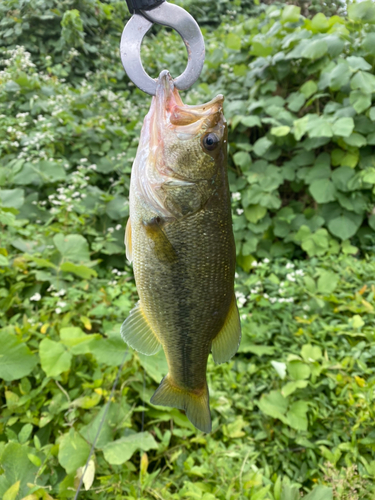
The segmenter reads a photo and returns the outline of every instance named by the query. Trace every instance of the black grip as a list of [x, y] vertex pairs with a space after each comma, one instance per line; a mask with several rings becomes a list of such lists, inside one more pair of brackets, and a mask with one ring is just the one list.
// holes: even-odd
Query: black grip
[[156, 7], [165, 1], [166, 0], [126, 0], [128, 7], [129, 10], [131, 14], [139, 10], [149, 10], [155, 7]]

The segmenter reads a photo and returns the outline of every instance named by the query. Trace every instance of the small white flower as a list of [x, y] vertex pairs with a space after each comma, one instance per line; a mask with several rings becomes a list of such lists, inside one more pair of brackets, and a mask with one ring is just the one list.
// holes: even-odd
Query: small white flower
[[288, 262], [286, 265], [286, 269], [293, 269], [295, 267], [293, 263]]
[[55, 310], [56, 314], [60, 314], [61, 312], [61, 308], [57, 307]]
[[87, 162], [88, 161], [87, 158], [81, 158], [80, 161], [80, 163]]
[[232, 200], [235, 201], [239, 201], [241, 198], [241, 193], [239, 192], [234, 192], [236, 193], [232, 193]]
[[310, 306], [308, 305], [304, 305], [303, 308], [305, 311], [309, 311], [310, 310]]
[[119, 224], [115, 226], [116, 231], [117, 231], [121, 230], [122, 226], [123, 225]]
[[66, 290], [65, 289], [61, 289], [58, 293], [59, 296], [64, 296], [66, 294]]
[[271, 261], [267, 258], [266, 258], [262, 260], [264, 261], [263, 262], [267, 264], [268, 263]]
[[272, 304], [276, 302], [277, 300], [278, 299], [274, 297], [270, 297], [269, 300]]
[[252, 267], [257, 267], [258, 266], [258, 262], [254, 260], [251, 264]]
[[237, 209], [236, 210], [237, 214], [240, 215], [244, 212], [244, 210], [240, 208], [239, 208]]
[[304, 276], [304, 271], [302, 270], [296, 270], [295, 273], [295, 275], [302, 276]]
[[239, 275], [236, 271], [235, 276], [236, 279], [239, 278]]
[[243, 321], [247, 319], [247, 314], [242, 314], [241, 317], [242, 322]]
[[86, 198], [87, 195], [83, 193], [81, 195], [82, 198]]
[[41, 296], [40, 293], [36, 293], [28, 300], [33, 301], [39, 301], [41, 300]]
[[64, 308], [67, 304], [66, 302], [62, 301], [58, 301], [57, 304], [58, 307]]
[[118, 274], [118, 271], [115, 267], [112, 271], [113, 274]]
[[108, 233], [113, 233], [114, 232], [114, 228], [113, 227], [109, 227], [107, 230]]
[[269, 295], [266, 293], [265, 294], [264, 292], [263, 297], [267, 299], [269, 298]]
[[295, 282], [296, 280], [294, 276], [294, 273], [288, 273], [286, 276], [286, 278], [288, 281]]

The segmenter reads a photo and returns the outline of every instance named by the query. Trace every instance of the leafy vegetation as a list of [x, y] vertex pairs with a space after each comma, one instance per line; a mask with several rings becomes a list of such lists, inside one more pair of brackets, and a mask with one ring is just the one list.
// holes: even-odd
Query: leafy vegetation
[[[239, 353], [229, 364], [208, 366], [214, 432], [208, 436], [196, 431], [180, 411], [150, 405], [150, 397], [167, 370], [163, 353], [149, 358], [130, 351], [119, 337], [119, 327], [137, 299], [131, 267], [125, 262], [123, 242], [130, 174], [141, 125], [150, 102], [123, 74], [117, 48], [126, 13], [124, 3], [92, 0], [63, 2], [53, 0], [23, 3], [6, 0], [0, 4], [3, 65], [0, 75], [0, 367], [2, 410], [0, 421], [0, 494], [5, 500], [72, 499], [108, 401], [112, 401], [85, 476], [83, 498], [109, 498], [298, 500], [369, 499], [375, 495], [375, 435], [373, 397], [375, 376], [374, 263], [374, 166], [372, 150], [375, 115], [372, 107], [375, 9], [370, 1], [350, 6], [348, 18], [302, 17], [295, 6], [260, 8], [259, 17], [248, 17], [245, 2], [235, 15], [221, 2], [227, 16], [215, 32], [206, 30], [207, 60], [200, 83], [183, 98], [189, 103], [204, 102], [220, 91], [225, 95], [230, 134], [230, 177], [238, 255], [236, 290], [244, 334]], [[174, 76], [184, 68], [184, 48], [174, 33], [156, 30], [143, 49], [143, 63], [153, 76], [166, 66]], [[125, 362], [113, 396], [111, 392], [121, 362]]]

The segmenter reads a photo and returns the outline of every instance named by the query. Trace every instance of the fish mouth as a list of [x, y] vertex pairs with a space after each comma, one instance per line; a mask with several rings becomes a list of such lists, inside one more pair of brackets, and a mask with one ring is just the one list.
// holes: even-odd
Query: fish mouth
[[192, 106], [183, 104], [182, 100], [170, 74], [167, 70], [163, 70], [159, 76], [157, 84], [155, 100], [156, 109], [154, 125], [159, 128], [162, 126], [174, 129], [177, 133], [181, 134], [196, 135], [200, 130], [204, 130], [215, 127], [219, 122], [222, 116], [224, 96], [220, 94], [207, 103]]

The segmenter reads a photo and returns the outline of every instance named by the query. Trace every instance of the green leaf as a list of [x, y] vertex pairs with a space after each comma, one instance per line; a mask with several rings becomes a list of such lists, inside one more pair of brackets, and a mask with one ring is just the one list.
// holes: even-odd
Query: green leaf
[[80, 436], [81, 435], [72, 428], [69, 433], [65, 434], [61, 439], [59, 447], [58, 458], [60, 465], [65, 469], [68, 474], [76, 472], [78, 468], [82, 466], [86, 463], [90, 450], [90, 445]]
[[307, 402], [303, 401], [298, 401], [293, 403], [287, 413], [287, 419], [290, 426], [291, 427], [297, 430], [306, 431], [308, 427], [308, 423], [307, 419], [306, 414], [308, 410], [308, 406]]
[[317, 230], [316, 232], [312, 233], [309, 227], [303, 224], [298, 231], [294, 238], [297, 243], [300, 243], [302, 248], [307, 252], [310, 257], [316, 255], [322, 255], [328, 250], [329, 246], [329, 236], [327, 231], [323, 228]]
[[157, 354], [152, 356], [148, 356], [138, 353], [141, 364], [148, 374], [159, 384], [162, 379], [169, 371], [168, 366], [163, 349], [161, 349]]
[[51, 377], [55, 377], [66, 371], [70, 369], [72, 356], [65, 348], [62, 344], [51, 340], [46, 338], [40, 342], [39, 352], [41, 361], [41, 365], [46, 374]]
[[91, 352], [91, 345], [93, 342], [101, 339], [101, 335], [98, 334], [90, 335], [85, 334], [80, 328], [76, 327], [69, 327], [63, 328], [60, 331], [61, 344], [65, 345], [69, 350], [73, 354], [85, 354]]
[[270, 362], [278, 374], [281, 379], [284, 379], [286, 375], [286, 364], [282, 362], [272, 361]]
[[345, 137], [349, 137], [352, 133], [354, 129], [354, 120], [350, 117], [344, 117], [338, 119], [333, 123], [332, 128], [333, 134], [337, 136]]
[[158, 445], [153, 436], [148, 432], [143, 432], [139, 433], [135, 433], [119, 439], [104, 446], [103, 451], [105, 460], [112, 465], [121, 465], [130, 459], [137, 450], [147, 451], [151, 449], [157, 449]]
[[329, 85], [330, 89], [335, 91], [338, 90], [349, 82], [351, 75], [351, 71], [349, 66], [344, 59], [342, 63], [337, 65], [330, 73], [330, 81]]
[[251, 158], [250, 154], [244, 151], [237, 151], [233, 156], [233, 160], [236, 166], [238, 166], [243, 169], [247, 169], [251, 164]]
[[360, 226], [364, 216], [345, 211], [345, 213], [335, 218], [331, 219], [328, 223], [328, 228], [332, 234], [338, 237], [342, 240], [346, 240], [350, 238], [355, 235]]
[[251, 205], [246, 208], [245, 209], [245, 216], [248, 221], [255, 224], [265, 216], [267, 212], [266, 208], [258, 204], [256, 205]]
[[2, 498], [4, 500], [15, 500], [17, 497], [20, 487], [20, 482], [19, 480], [11, 486], [4, 494]]
[[283, 23], [292, 22], [290, 23], [298, 22], [300, 17], [301, 8], [293, 5], [286, 5], [283, 10], [282, 13], [281, 18], [281, 22]]
[[360, 114], [371, 106], [371, 95], [358, 90], [355, 90], [350, 93], [350, 102], [353, 107], [358, 114]]
[[[123, 341], [119, 334], [118, 337], [102, 338], [95, 340], [89, 344], [90, 351], [95, 357], [98, 363], [102, 363], [111, 366], [119, 366], [124, 358], [125, 351], [128, 351], [128, 356], [124, 359], [130, 358], [131, 354], [127, 346]], [[160, 382], [161, 378], [157, 381]]]
[[359, 3], [349, 5], [347, 11], [348, 9], [348, 15], [351, 20], [356, 21], [368, 23], [375, 23], [375, 6], [371, 0], [367, 0]]
[[303, 84], [300, 88], [300, 91], [305, 97], [307, 99], [315, 93], [318, 89], [318, 87], [315, 81], [311, 80], [309, 80]]
[[30, 374], [36, 365], [38, 360], [36, 356], [31, 352], [25, 343], [21, 341], [12, 333], [8, 332], [4, 329], [0, 331], [0, 378], [9, 381], [20, 379]]
[[319, 203], [325, 203], [336, 200], [336, 190], [335, 186], [333, 182], [327, 179], [317, 179], [312, 182], [309, 189], [311, 193], [315, 200]]
[[246, 126], [250, 128], [256, 126], [261, 127], [261, 122], [259, 116], [253, 115], [249, 115], [251, 116], [248, 116], [241, 118], [241, 123]]
[[291, 377], [295, 380], [303, 380], [309, 378], [309, 377], [311, 373], [309, 366], [304, 363], [304, 362], [297, 360], [291, 360], [293, 361], [289, 361], [287, 365], [288, 371]]
[[14, 208], [19, 209], [24, 203], [24, 190], [17, 188], [15, 189], [10, 189], [8, 190], [4, 189], [0, 189], [0, 204], [4, 207]]
[[271, 131], [271, 134], [277, 137], [283, 137], [289, 134], [290, 130], [291, 130], [289, 126], [279, 126], [277, 127], [272, 127], [270, 133]]
[[287, 397], [296, 391], [296, 390], [305, 388], [310, 383], [306, 380], [298, 380], [296, 381], [290, 382], [286, 384], [286, 385], [282, 387], [281, 392], [284, 397]]
[[365, 94], [370, 94], [375, 92], [375, 76], [370, 73], [362, 71], [358, 71], [351, 79], [351, 88], [354, 90], [359, 89]]
[[339, 277], [337, 274], [330, 271], [322, 270], [319, 277], [318, 282], [318, 291], [323, 294], [329, 294], [333, 292], [336, 288], [337, 285], [339, 281]]
[[109, 217], [113, 220], [117, 220], [122, 219], [128, 215], [129, 211], [129, 206], [128, 199], [120, 195], [118, 195], [106, 205], [106, 212]]
[[304, 500], [333, 500], [333, 493], [332, 488], [326, 486], [318, 485], [314, 490], [307, 494], [304, 498]]
[[263, 138], [258, 139], [253, 146], [253, 149], [256, 155], [261, 157], [262, 156], [266, 153], [272, 144], [272, 143], [267, 137], [263, 137]]
[[[320, 347], [315, 345], [307, 344], [306, 344], [302, 347], [301, 352], [301, 354], [303, 358], [306, 362], [310, 362], [319, 361], [322, 357], [322, 352]], [[339, 280], [336, 275], [334, 276], [337, 278], [336, 285], [334, 286], [332, 291], [334, 290]], [[319, 280], [323, 277], [321, 272]], [[320, 285], [318, 281], [318, 290], [320, 287]]]
[[230, 49], [238, 51], [241, 49], [241, 38], [237, 35], [233, 33], [230, 33], [226, 36], [225, 41], [225, 46]]
[[317, 39], [312, 41], [303, 49], [302, 53], [302, 57], [315, 60], [321, 58], [327, 52], [328, 48], [326, 41], [325, 41], [321, 39]]
[[65, 262], [60, 266], [60, 270], [65, 272], [69, 272], [74, 274], [84, 279], [90, 279], [93, 277], [97, 277], [97, 275], [96, 271], [83, 265], [77, 265], [70, 262]]
[[29, 460], [28, 455], [32, 450], [30, 447], [14, 442], [9, 442], [3, 449], [1, 456], [1, 466], [5, 473], [8, 484], [13, 485], [18, 481], [20, 481], [20, 488], [19, 493], [21, 493], [20, 497], [23, 498], [29, 490], [27, 484], [30, 483], [34, 484], [35, 478], [38, 468]]
[[59, 251], [62, 256], [65, 260], [70, 260], [78, 262], [86, 262], [90, 260], [90, 256], [88, 244], [86, 240], [83, 236], [76, 234], [72, 234], [64, 236], [63, 234], [58, 234], [54, 236], [53, 241], [56, 247]]
[[280, 420], [285, 422], [285, 414], [287, 410], [288, 404], [288, 400], [282, 395], [280, 391], [272, 391], [268, 394], [264, 394], [258, 402], [258, 406], [263, 413], [272, 417]]
[[326, 17], [323, 13], [317, 13], [313, 18], [311, 22], [311, 27], [314, 33], [315, 32], [323, 32], [327, 31], [330, 26], [330, 25]]
[[350, 67], [353, 72], [360, 70], [362, 70], [367, 71], [372, 69], [372, 67], [363, 57], [357, 56], [350, 56], [346, 58], [346, 60]]
[[344, 142], [349, 145], [353, 147], [357, 147], [359, 148], [366, 145], [367, 143], [366, 138], [362, 135], [358, 133], [355, 132], [348, 137], [344, 138]]

